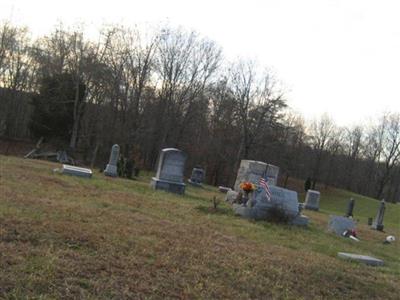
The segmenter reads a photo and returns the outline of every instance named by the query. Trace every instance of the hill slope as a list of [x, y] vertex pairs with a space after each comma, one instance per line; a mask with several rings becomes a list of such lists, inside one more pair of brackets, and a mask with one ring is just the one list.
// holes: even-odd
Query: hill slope
[[[234, 216], [226, 204], [222, 203], [216, 212], [210, 209], [212, 196], [224, 197], [213, 188], [198, 189], [189, 187], [185, 196], [178, 196], [150, 189], [148, 176], [137, 181], [109, 178], [97, 173], [91, 180], [52, 174], [52, 169], [58, 166], [52, 163], [0, 156], [0, 297], [9, 298], [33, 297], [38, 298], [189, 298], [295, 298], [379, 298], [394, 299], [398, 296], [400, 280], [399, 242], [383, 246], [382, 241], [387, 234], [393, 234], [399, 239], [399, 205], [388, 205], [385, 221], [386, 234], [370, 230], [363, 219], [374, 215], [378, 202], [362, 197], [356, 204], [356, 218], [360, 216], [359, 234], [362, 241], [358, 243], [327, 233], [326, 228], [329, 212], [343, 214], [348, 193], [331, 189], [322, 196], [322, 212], [305, 212], [313, 221], [308, 229], [297, 228], [260, 222], [251, 222]], [[386, 266], [377, 268], [346, 262], [336, 258], [338, 250], [376, 256], [385, 260]]]

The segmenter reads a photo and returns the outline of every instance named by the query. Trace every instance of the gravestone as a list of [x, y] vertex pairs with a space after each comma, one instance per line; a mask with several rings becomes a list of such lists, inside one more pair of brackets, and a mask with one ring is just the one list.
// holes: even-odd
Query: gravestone
[[90, 178], [92, 177], [92, 173], [91, 169], [83, 168], [69, 165], [63, 164], [61, 169], [58, 171], [62, 174], [81, 177]]
[[185, 153], [180, 150], [173, 148], [166, 148], [161, 151], [158, 162], [156, 177], [153, 177], [151, 181], [151, 185], [155, 190], [159, 189], [179, 194], [184, 194], [185, 190], [184, 178], [183, 177], [184, 172], [185, 164], [187, 157]]
[[276, 166], [271, 164], [268, 164], [268, 167], [266, 173], [266, 179], [270, 185], [272, 185], [276, 186], [278, 182], [279, 169], [280, 168]]
[[188, 181], [190, 183], [195, 186], [201, 186], [204, 180], [205, 174], [205, 173], [204, 169], [198, 168], [193, 168], [192, 172], [191, 177]]
[[120, 148], [118, 144], [116, 144], [112, 146], [111, 151], [109, 162], [107, 165], [105, 171], [104, 169], [104, 174], [107, 176], [116, 177], [118, 176], [117, 165], [117, 164], [119, 157]]
[[345, 231], [355, 229], [356, 224], [353, 220], [346, 217], [340, 216], [331, 215], [330, 218], [328, 226], [328, 230], [336, 233], [337, 235], [342, 236]]
[[348, 203], [347, 210], [347, 211], [345, 216], [348, 217], [353, 217], [353, 211], [355, 203], [355, 200], [352, 198], [351, 197]]
[[372, 225], [372, 228], [379, 231], [383, 231], [384, 225], [383, 226], [383, 221], [385, 209], [385, 202], [383, 199], [380, 203], [377, 214]]
[[318, 191], [312, 190], [310, 188], [307, 192], [305, 201], [304, 206], [305, 209], [318, 211], [319, 209], [320, 196], [320, 192]]
[[251, 198], [246, 206], [243, 205], [233, 204], [233, 208], [236, 214], [248, 218], [258, 220], [269, 220], [271, 210], [275, 208], [279, 208], [283, 210], [288, 218], [289, 223], [295, 225], [301, 225], [305, 226], [308, 225], [308, 217], [300, 214], [297, 192], [278, 187], [270, 185], [271, 197], [269, 200], [267, 197], [264, 188], [259, 187], [251, 194]]
[[382, 266], [384, 265], [384, 261], [380, 259], [379, 259], [369, 256], [354, 254], [352, 253], [338, 252], [338, 257], [349, 260], [357, 261], [368, 265], [375, 266]]
[[258, 161], [246, 160], [242, 160], [238, 171], [234, 187], [235, 190], [238, 191], [240, 190], [240, 183], [248, 181], [254, 184], [258, 184], [260, 178], [263, 177], [267, 180], [269, 185], [276, 185], [277, 183], [279, 171], [279, 167], [273, 165]]

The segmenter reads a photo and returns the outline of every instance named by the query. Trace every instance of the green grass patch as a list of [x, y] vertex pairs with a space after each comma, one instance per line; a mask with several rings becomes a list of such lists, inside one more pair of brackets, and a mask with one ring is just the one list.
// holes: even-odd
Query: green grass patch
[[[372, 230], [367, 226], [367, 217], [374, 217], [379, 204], [376, 200], [332, 188], [321, 190], [321, 212], [305, 211], [311, 220], [310, 227], [304, 228], [245, 220], [234, 215], [229, 205], [223, 201], [225, 195], [218, 192], [216, 188], [207, 185], [203, 188], [188, 186], [185, 195], [181, 196], [150, 189], [150, 173], [145, 172], [138, 180], [110, 178], [96, 171], [92, 179], [77, 178], [52, 173], [57, 164], [47, 162], [0, 156], [0, 298], [13, 299], [29, 298], [38, 299], [78, 298], [89, 299], [151, 298], [156, 299], [174, 298], [285, 299], [335, 299], [348, 298], [359, 299], [374, 298], [397, 299], [399, 290], [400, 279], [399, 242], [389, 245], [382, 244], [386, 235], [391, 234], [400, 237], [399, 219], [400, 206], [389, 203], [385, 212], [385, 233]], [[349, 197], [357, 199], [354, 214], [359, 221], [358, 228], [361, 241], [357, 243], [327, 232], [329, 214], [344, 215]], [[336, 256], [338, 251], [343, 251], [375, 256], [385, 260], [385, 266], [376, 268], [340, 260]], [[214, 210], [213, 196], [220, 202]]]

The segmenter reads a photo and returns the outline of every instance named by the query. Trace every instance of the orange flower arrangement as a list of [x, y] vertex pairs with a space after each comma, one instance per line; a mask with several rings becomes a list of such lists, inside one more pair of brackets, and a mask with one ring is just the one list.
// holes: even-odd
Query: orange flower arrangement
[[250, 182], [242, 182], [239, 187], [244, 191], [247, 193], [249, 193], [255, 190], [256, 188], [254, 184]]

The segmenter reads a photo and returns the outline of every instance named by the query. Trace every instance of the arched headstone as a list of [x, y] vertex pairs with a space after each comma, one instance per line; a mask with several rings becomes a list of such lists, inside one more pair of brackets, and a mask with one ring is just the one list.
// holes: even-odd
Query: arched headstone
[[158, 162], [156, 177], [153, 177], [151, 181], [151, 186], [155, 189], [160, 189], [171, 192], [181, 194], [185, 193], [184, 175], [185, 163], [187, 158], [186, 154], [182, 151], [178, 149], [172, 148], [168, 148], [161, 150]]
[[318, 191], [312, 190], [310, 188], [307, 192], [305, 201], [304, 206], [305, 209], [318, 211], [319, 209], [320, 196], [320, 192]]

